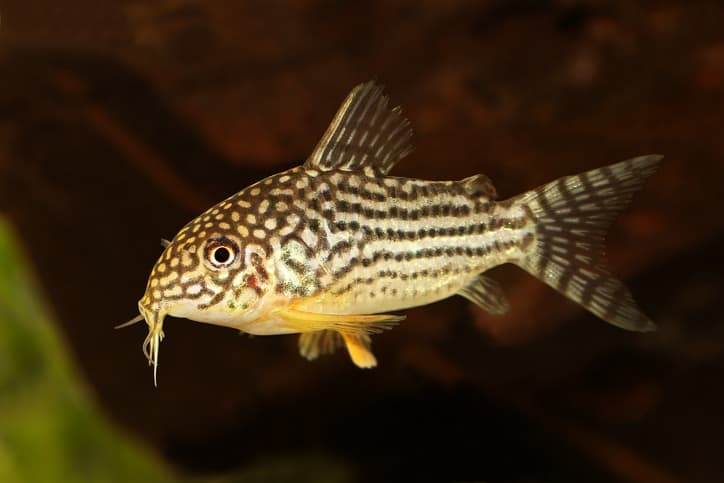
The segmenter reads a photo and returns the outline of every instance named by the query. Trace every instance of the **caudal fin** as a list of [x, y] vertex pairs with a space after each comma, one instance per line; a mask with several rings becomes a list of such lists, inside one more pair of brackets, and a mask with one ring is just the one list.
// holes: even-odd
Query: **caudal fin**
[[635, 158], [577, 175], [564, 177], [519, 196], [514, 202], [524, 204], [531, 210], [536, 222], [536, 244], [530, 248], [530, 254], [518, 262], [521, 267], [609, 323], [628, 330], [645, 331], [655, 330], [655, 325], [636, 305], [629, 290], [607, 270], [604, 253], [604, 237], [615, 216], [622, 211], [647, 177], [655, 171], [662, 156], [650, 155]]

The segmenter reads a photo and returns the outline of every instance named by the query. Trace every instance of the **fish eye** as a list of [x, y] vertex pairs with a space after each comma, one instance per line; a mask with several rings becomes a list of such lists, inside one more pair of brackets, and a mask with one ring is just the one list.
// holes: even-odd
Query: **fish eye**
[[238, 256], [239, 251], [238, 246], [235, 242], [225, 237], [221, 237], [211, 240], [207, 245], [205, 251], [205, 258], [213, 267], [222, 268], [227, 267], [234, 263]]

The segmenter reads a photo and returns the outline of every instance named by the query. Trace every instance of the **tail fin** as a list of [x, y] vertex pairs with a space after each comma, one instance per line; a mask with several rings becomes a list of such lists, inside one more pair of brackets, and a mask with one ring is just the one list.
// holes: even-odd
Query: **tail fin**
[[517, 263], [523, 268], [607, 322], [624, 329], [640, 331], [650, 331], [656, 328], [652, 321], [640, 311], [627, 288], [607, 270], [604, 255], [604, 238], [608, 228], [617, 214], [623, 210], [645, 179], [655, 171], [662, 156], [650, 155], [635, 158], [580, 174], [561, 178], [517, 197], [514, 202], [524, 204], [531, 210], [536, 222], [536, 245], [530, 248], [530, 254]]

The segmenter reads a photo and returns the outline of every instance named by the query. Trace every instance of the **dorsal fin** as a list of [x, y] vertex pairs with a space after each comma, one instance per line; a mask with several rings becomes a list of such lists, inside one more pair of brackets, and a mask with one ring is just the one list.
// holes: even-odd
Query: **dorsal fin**
[[332, 169], [357, 170], [370, 166], [385, 175], [401, 159], [412, 151], [412, 130], [409, 122], [402, 113], [400, 107], [389, 108], [388, 99], [380, 85], [371, 81], [356, 86], [346, 98], [324, 135], [306, 162], [305, 167], [326, 170]]

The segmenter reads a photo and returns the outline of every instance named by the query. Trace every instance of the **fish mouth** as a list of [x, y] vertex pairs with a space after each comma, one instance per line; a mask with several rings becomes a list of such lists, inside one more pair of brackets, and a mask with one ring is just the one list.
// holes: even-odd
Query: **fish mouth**
[[148, 326], [148, 333], [143, 343], [143, 352], [148, 361], [149, 365], [153, 365], [154, 381], [154, 386], [157, 386], [157, 374], [159, 354], [159, 346], [164, 337], [163, 324], [165, 314], [157, 310], [148, 310], [139, 303], [139, 309]]
[[163, 327], [163, 323], [166, 313], [162, 312], [158, 309], [155, 310], [147, 309], [141, 300], [138, 305], [140, 314], [127, 322], [115, 326], [115, 329], [121, 329], [135, 324], [143, 320], [148, 324], [148, 333], [142, 345], [142, 350], [148, 361], [149, 365], [153, 365], [154, 369], [154, 386], [157, 386], [157, 375], [159, 347], [164, 337]]

